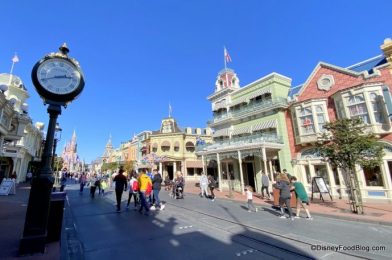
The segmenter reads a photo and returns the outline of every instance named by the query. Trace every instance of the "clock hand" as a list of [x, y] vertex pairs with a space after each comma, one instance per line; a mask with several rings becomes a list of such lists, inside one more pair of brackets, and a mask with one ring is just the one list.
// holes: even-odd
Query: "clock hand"
[[50, 79], [65, 78], [69, 79], [72, 78], [65, 75], [59, 75], [55, 76], [47, 78], [45, 79]]

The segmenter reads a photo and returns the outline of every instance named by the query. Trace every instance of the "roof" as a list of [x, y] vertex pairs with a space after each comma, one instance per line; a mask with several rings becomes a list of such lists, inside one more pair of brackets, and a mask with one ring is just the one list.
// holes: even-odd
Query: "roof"
[[291, 87], [288, 94], [289, 97], [293, 97], [294, 95], [298, 94], [298, 93], [301, 89], [303, 86], [303, 84], [293, 87]]
[[385, 57], [382, 55], [380, 55], [369, 59], [350, 66], [345, 69], [347, 69], [352, 70], [357, 72], [368, 71], [370, 74], [374, 67], [376, 67], [386, 63], [387, 62]]

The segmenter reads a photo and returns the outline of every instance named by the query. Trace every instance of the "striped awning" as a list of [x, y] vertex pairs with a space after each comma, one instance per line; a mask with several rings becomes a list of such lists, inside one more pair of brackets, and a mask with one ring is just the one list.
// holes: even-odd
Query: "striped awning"
[[247, 126], [249, 127], [243, 127], [234, 129], [234, 130], [232, 134], [233, 135], [240, 135], [242, 134], [251, 133], [251, 127]]
[[213, 138], [214, 137], [229, 136], [229, 129], [225, 128], [227, 129], [220, 129], [214, 132], [216, 133], [213, 134]]
[[218, 111], [220, 109], [226, 108], [226, 102], [218, 102], [220, 103], [216, 103], [214, 107], [213, 111]]
[[161, 147], [170, 147], [170, 142], [168, 141], [164, 141], [161, 143]]
[[269, 128], [276, 128], [277, 126], [277, 121], [278, 120], [274, 119], [272, 120], [261, 122], [253, 126], [252, 127], [252, 131], [256, 131]]
[[248, 102], [248, 98], [246, 97], [241, 97], [231, 102], [230, 107], [232, 107], [243, 103], [247, 103]]
[[264, 89], [260, 89], [250, 95], [249, 98], [250, 99], [256, 98], [257, 96], [261, 96], [268, 93], [271, 93], [271, 89], [269, 88], [262, 88]]

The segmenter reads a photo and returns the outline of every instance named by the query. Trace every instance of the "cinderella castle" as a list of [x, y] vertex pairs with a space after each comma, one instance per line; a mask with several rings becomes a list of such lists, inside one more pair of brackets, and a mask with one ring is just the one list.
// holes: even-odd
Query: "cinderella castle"
[[68, 172], [78, 172], [82, 170], [83, 166], [81, 160], [80, 162], [79, 156], [77, 153], [77, 151], [76, 132], [74, 131], [70, 142], [67, 142], [61, 157], [62, 157], [63, 161], [63, 169], [67, 168]]

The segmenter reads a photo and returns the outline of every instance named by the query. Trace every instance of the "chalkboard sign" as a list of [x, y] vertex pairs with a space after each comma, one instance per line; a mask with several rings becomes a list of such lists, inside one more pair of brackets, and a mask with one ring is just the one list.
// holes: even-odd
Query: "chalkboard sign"
[[328, 193], [332, 201], [332, 197], [328, 188], [323, 177], [313, 177], [312, 184], [312, 195], [311, 200], [313, 200], [313, 194], [316, 193], [320, 193], [320, 200], [321, 198], [323, 202], [324, 200], [322, 194], [324, 193]]
[[16, 192], [15, 185], [15, 181], [11, 179], [3, 179], [3, 180], [0, 186], [0, 195], [4, 195], [15, 194]]

